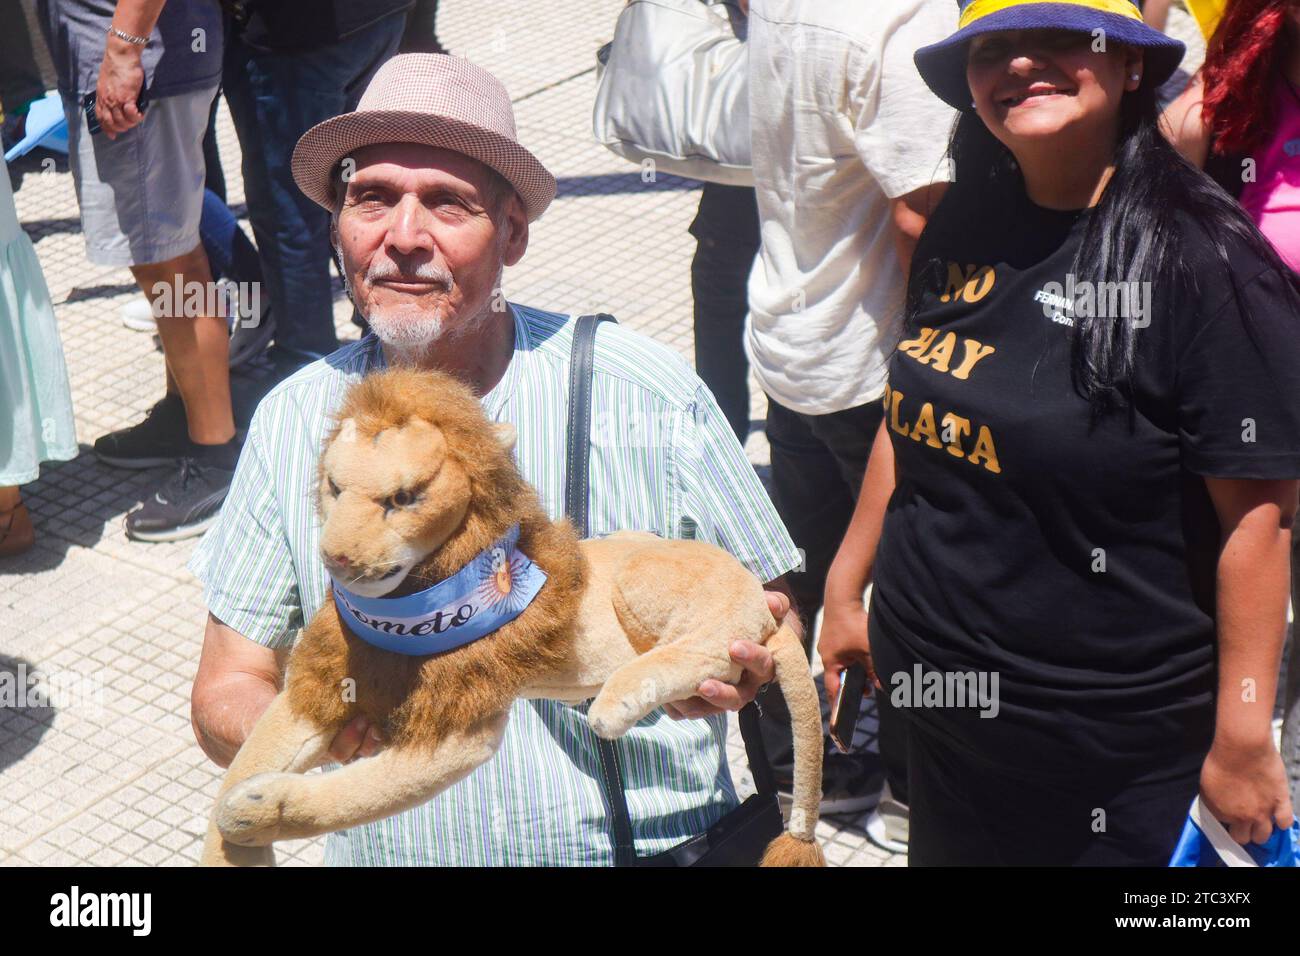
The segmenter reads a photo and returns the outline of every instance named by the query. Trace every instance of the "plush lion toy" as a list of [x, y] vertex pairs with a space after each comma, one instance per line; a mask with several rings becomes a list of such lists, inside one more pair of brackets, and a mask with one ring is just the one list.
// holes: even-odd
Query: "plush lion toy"
[[[579, 542], [569, 521], [549, 519], [513, 461], [514, 427], [489, 423], [473, 393], [448, 375], [395, 369], [369, 375], [350, 389], [319, 461], [321, 554], [334, 581], [332, 596], [298, 638], [288, 662], [285, 686], [261, 717], [226, 773], [205, 841], [205, 865], [273, 865], [272, 841], [313, 836], [378, 820], [426, 802], [491, 758], [502, 738], [510, 705], [518, 697], [592, 702], [587, 720], [596, 734], [612, 740], [664, 703], [690, 697], [705, 678], [734, 683], [742, 673], [727, 651], [735, 638], [767, 644], [792, 717], [796, 767], [789, 828], [769, 845], [762, 865], [825, 865], [813, 836], [820, 798], [822, 735], [818, 697], [795, 631], [773, 619], [759, 581], [733, 557], [711, 544], [630, 531]], [[376, 755], [323, 774], [303, 775], [324, 760], [334, 735], [360, 714], [382, 729], [388, 745]]]

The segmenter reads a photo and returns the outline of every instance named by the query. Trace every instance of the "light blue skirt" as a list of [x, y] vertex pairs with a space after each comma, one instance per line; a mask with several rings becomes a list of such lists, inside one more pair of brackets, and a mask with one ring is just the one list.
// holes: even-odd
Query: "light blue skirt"
[[45, 281], [32, 243], [19, 226], [7, 167], [0, 161], [0, 487], [17, 486], [37, 479], [41, 461], [70, 460], [78, 454], [68, 377], [56, 321]]

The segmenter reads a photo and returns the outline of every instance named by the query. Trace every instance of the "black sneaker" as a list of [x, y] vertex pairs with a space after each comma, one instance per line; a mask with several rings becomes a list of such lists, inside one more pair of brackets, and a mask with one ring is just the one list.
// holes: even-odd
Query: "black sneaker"
[[94, 442], [95, 455], [103, 462], [114, 467], [141, 469], [172, 465], [180, 458], [193, 453], [193, 445], [190, 440], [184, 406], [179, 395], [169, 394], [153, 406], [144, 420], [137, 425], [102, 436]]
[[135, 540], [157, 542], [181, 540], [201, 534], [214, 521], [229, 490], [234, 471], [190, 457], [180, 459], [178, 471], [165, 481], [159, 490], [139, 508], [126, 516], [126, 536]]

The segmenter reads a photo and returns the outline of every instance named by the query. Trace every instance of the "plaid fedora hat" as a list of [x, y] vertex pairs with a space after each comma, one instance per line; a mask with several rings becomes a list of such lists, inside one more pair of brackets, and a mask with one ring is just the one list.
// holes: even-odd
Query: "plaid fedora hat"
[[487, 71], [460, 57], [440, 54], [406, 54], [394, 56], [379, 68], [363, 94], [356, 110], [321, 122], [304, 133], [293, 151], [292, 170], [296, 183], [306, 196], [327, 209], [333, 210], [332, 178], [339, 161], [361, 147], [385, 143], [414, 143], [452, 150], [484, 163], [510, 182], [522, 200], [530, 222], [540, 216], [556, 195], [556, 180], [540, 161], [518, 142], [511, 102], [504, 85]]
[[1174, 73], [1183, 57], [1184, 45], [1145, 24], [1137, 7], [1129, 0], [1056, 0], [1052, 2], [1035, 2], [1031, 0], [959, 0], [960, 10], [957, 31], [942, 41], [915, 50], [914, 61], [924, 81], [936, 95], [958, 110], [970, 110], [971, 97], [966, 78], [967, 51], [970, 40], [980, 34], [1010, 30], [1052, 29], [1085, 33], [1102, 30], [1107, 40], [1142, 48], [1144, 52], [1143, 85], [1160, 86]]

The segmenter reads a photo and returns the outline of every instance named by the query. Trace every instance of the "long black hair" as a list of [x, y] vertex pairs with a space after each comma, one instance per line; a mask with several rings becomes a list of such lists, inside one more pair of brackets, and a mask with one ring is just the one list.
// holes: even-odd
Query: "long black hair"
[[[1237, 202], [1205, 174], [1183, 158], [1161, 133], [1155, 89], [1142, 88], [1125, 94], [1121, 102], [1120, 127], [1114, 158], [1115, 170], [1090, 217], [1072, 267], [1077, 280], [1096, 282], [1151, 282], [1152, 300], [1177, 301], [1180, 293], [1196, 294], [1197, 277], [1184, 258], [1184, 241], [1208, 241], [1225, 267], [1239, 305], [1242, 297], [1233, 272], [1228, 266], [1229, 246], [1244, 246], [1283, 276], [1291, 309], [1300, 313], [1300, 277], [1285, 264]], [[1125, 407], [1132, 415], [1132, 392], [1139, 330], [1132, 321], [1110, 317], [1077, 317], [1075, 322], [1071, 366], [1074, 387], [1088, 400], [1094, 422], [1110, 411]], [[1005, 210], [1005, 197], [1025, 187], [1011, 151], [994, 137], [973, 109], [960, 113], [948, 147], [957, 180], [952, 187]], [[917, 264], [912, 273], [906, 309], [907, 323], [913, 326], [931, 261]], [[1204, 236], [1186, 236], [1178, 221], [1180, 210], [1204, 226]]]

